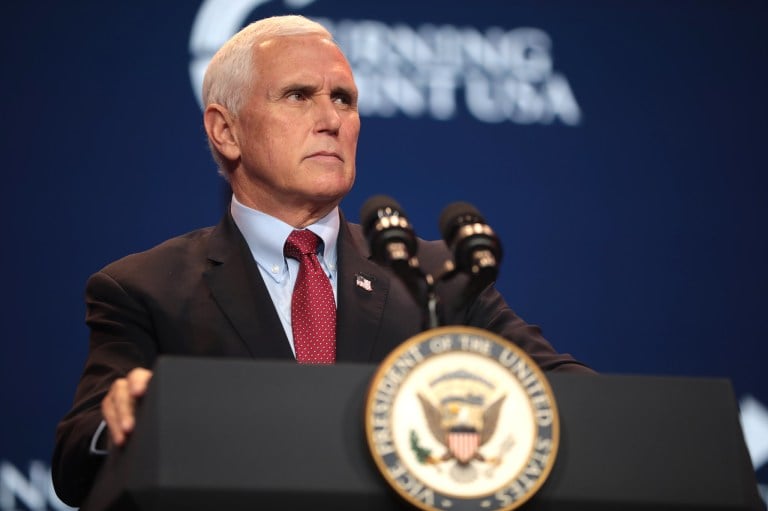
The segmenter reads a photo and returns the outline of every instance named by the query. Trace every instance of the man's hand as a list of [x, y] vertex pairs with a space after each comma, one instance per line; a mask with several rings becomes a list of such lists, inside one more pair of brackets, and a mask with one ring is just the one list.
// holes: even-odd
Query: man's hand
[[126, 377], [115, 380], [111, 386], [109, 391], [101, 403], [102, 414], [107, 424], [113, 444], [119, 446], [124, 444], [129, 434], [133, 431], [135, 423], [135, 404], [146, 392], [148, 384], [152, 376], [152, 372], [143, 368], [135, 368], [128, 373]]

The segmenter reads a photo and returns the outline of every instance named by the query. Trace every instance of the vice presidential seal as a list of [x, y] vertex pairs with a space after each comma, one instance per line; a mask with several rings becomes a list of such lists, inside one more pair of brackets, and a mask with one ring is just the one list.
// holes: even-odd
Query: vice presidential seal
[[406, 341], [386, 358], [374, 374], [366, 400], [365, 427], [370, 452], [380, 472], [392, 488], [413, 505], [426, 510], [511, 510], [520, 506], [535, 494], [547, 478], [555, 461], [559, 438], [558, 414], [553, 394], [544, 374], [528, 355], [515, 345], [488, 331], [469, 327], [443, 327], [429, 330]]

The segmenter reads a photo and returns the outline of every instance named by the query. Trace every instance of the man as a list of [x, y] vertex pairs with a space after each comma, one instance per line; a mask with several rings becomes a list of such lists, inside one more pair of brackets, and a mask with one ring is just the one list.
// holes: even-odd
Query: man
[[[346, 222], [337, 207], [354, 183], [356, 146], [361, 123], [357, 108], [358, 93], [348, 61], [323, 27], [298, 15], [264, 19], [245, 28], [221, 48], [209, 65], [203, 85], [204, 124], [213, 155], [233, 191], [231, 209], [217, 226], [200, 230], [170, 240], [146, 252], [127, 256], [91, 276], [86, 286], [87, 322], [91, 331], [90, 350], [72, 408], [59, 424], [52, 466], [55, 489], [63, 501], [77, 507], [85, 497], [107, 451], [105, 445], [123, 446], [133, 429], [135, 402], [146, 392], [155, 358], [161, 354], [288, 359], [295, 358], [302, 362], [379, 362], [398, 344], [422, 330], [421, 315], [406, 287], [387, 269], [373, 262], [360, 227]], [[539, 330], [518, 318], [491, 286], [472, 303], [445, 318], [447, 323], [472, 325], [499, 333], [524, 348], [546, 370], [591, 371], [568, 355], [558, 354], [541, 336]], [[322, 315], [297, 328], [300, 300], [292, 295], [306, 269], [283, 250], [296, 231], [320, 242], [307, 256], [322, 277], [321, 290], [330, 305]], [[434, 273], [450, 255], [442, 242], [419, 242], [418, 253], [423, 269]], [[458, 278], [442, 292], [457, 297], [466, 282]], [[320, 359], [311, 358], [318, 348], [304, 344], [322, 338], [326, 344]], [[311, 331], [307, 342], [304, 330], [319, 327], [329, 317], [331, 332]]]

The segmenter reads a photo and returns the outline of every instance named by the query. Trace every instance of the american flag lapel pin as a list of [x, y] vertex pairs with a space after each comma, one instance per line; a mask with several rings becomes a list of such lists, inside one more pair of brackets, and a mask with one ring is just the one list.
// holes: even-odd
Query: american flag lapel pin
[[356, 286], [368, 292], [373, 292], [372, 279], [360, 273], [356, 274]]

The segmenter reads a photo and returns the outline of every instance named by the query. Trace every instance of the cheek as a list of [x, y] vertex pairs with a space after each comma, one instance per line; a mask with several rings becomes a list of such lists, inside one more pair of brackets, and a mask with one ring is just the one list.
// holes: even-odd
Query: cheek
[[296, 138], [296, 134], [291, 132], [291, 130], [280, 130], [271, 128], [258, 135], [264, 141], [262, 145], [263, 157], [275, 167], [280, 167], [286, 164], [295, 163], [295, 157], [300, 147], [299, 141]]
[[296, 124], [287, 119], [282, 118], [272, 115], [263, 115], [251, 120], [247, 127], [247, 131], [242, 135], [247, 138], [247, 142], [255, 149], [265, 152], [271, 153], [272, 158], [279, 157], [280, 153], [291, 150], [296, 144]]
[[357, 145], [359, 134], [359, 125], [356, 129], [350, 130], [346, 133], [345, 140], [345, 144], [349, 150], [353, 151], [353, 155]]

